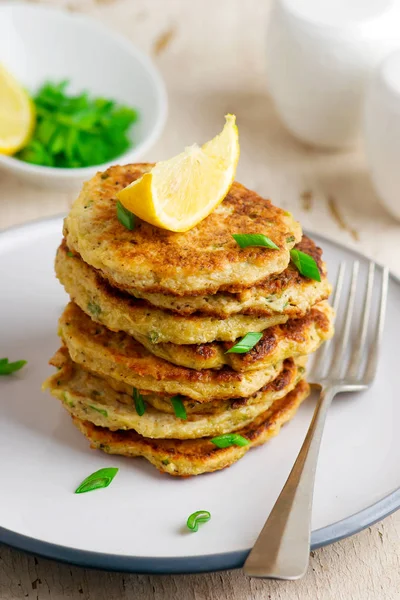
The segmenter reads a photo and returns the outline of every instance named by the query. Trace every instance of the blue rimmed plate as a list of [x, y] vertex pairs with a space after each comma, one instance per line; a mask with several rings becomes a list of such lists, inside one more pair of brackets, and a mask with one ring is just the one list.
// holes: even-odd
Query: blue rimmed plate
[[[294, 420], [277, 437], [263, 447], [253, 450], [234, 466], [221, 472], [183, 480], [161, 475], [148, 462], [115, 457], [91, 450], [86, 440], [72, 425], [69, 417], [57, 401], [41, 391], [41, 383], [52, 370], [46, 363], [58, 347], [57, 320], [68, 298], [53, 273], [54, 254], [61, 237], [62, 218], [54, 218], [11, 229], [0, 234], [0, 356], [28, 360], [28, 365], [15, 376], [0, 379], [0, 444], [2, 487], [0, 498], [0, 541], [37, 554], [86, 566], [136, 572], [196, 572], [240, 567], [261, 528], [289, 472], [306, 432], [314, 406], [312, 398], [303, 404]], [[331, 408], [323, 441], [317, 475], [314, 503], [312, 545], [318, 547], [352, 534], [391, 513], [400, 506], [400, 437], [396, 431], [400, 418], [400, 404], [397, 397], [396, 374], [400, 333], [400, 282], [392, 276], [388, 305], [388, 321], [377, 379], [372, 388], [364, 394], [338, 397]], [[312, 235], [321, 246], [333, 281], [340, 261], [361, 260], [361, 277], [366, 273], [368, 259], [317, 235]], [[74, 495], [73, 490], [90, 473], [105, 466], [118, 466], [120, 471], [110, 487], [90, 494]], [[213, 518], [195, 534], [185, 531], [185, 522], [188, 515], [198, 509], [210, 510]]]

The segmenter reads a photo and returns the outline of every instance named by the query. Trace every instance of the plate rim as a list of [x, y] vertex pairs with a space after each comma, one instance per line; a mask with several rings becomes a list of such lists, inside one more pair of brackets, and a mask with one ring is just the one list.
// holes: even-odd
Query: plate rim
[[[111, 554], [80, 549], [44, 541], [18, 533], [0, 526], [0, 543], [43, 557], [78, 566], [113, 571], [149, 574], [178, 574], [201, 573], [241, 568], [250, 550], [248, 549], [222, 553], [193, 556], [160, 557], [154, 556], [145, 557]], [[366, 508], [341, 520], [312, 532], [311, 537], [311, 550], [328, 545], [355, 534], [392, 514], [400, 508], [400, 486], [384, 497]], [[67, 216], [64, 213], [43, 218], [35, 219], [0, 230], [0, 244], [2, 237], [14, 231], [58, 222]], [[347, 251], [354, 256], [364, 260], [370, 258], [363, 253], [319, 233], [312, 234], [307, 229], [306, 233]], [[400, 278], [390, 271], [390, 278], [399, 285]]]

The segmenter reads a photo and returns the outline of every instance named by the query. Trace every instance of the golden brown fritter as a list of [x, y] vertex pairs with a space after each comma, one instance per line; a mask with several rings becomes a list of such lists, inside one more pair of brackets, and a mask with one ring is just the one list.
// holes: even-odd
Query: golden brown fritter
[[[148, 396], [143, 396], [145, 411], [141, 416], [137, 413], [131, 388], [127, 388], [129, 393], [118, 392], [104, 380], [90, 373], [66, 357], [62, 368], [45, 382], [44, 388], [61, 401], [66, 409], [74, 416], [80, 419], [89, 421], [95, 425], [115, 430], [133, 429], [142, 436], [153, 438], [165, 438], [188, 439], [219, 435], [235, 431], [250, 423], [253, 419], [266, 410], [275, 402], [291, 391], [303, 376], [303, 369], [298, 369], [293, 361], [282, 375], [277, 384], [271, 383], [251, 398], [229, 404], [221, 409], [216, 401], [203, 404], [203, 409], [200, 414], [189, 413], [186, 419], [177, 418], [173, 410], [165, 412], [147, 402]], [[173, 407], [170, 399], [168, 404]], [[286, 380], [286, 385], [281, 385]]]
[[187, 345], [183, 346], [167, 343], [154, 344], [147, 338], [137, 336], [138, 340], [153, 354], [174, 364], [198, 370], [205, 369], [220, 369], [227, 365], [236, 371], [243, 372], [264, 368], [290, 357], [295, 357], [315, 352], [323, 342], [331, 338], [334, 332], [333, 323], [333, 311], [327, 301], [323, 301], [314, 306], [307, 314], [300, 318], [288, 320], [285, 324], [277, 325], [268, 328], [263, 331], [261, 340], [249, 352], [241, 354], [226, 353], [236, 342], [227, 343], [219, 342], [197, 345]]
[[107, 429], [96, 426], [89, 422], [73, 417], [73, 422], [82, 433], [90, 440], [92, 448], [102, 450], [108, 453], [130, 457], [144, 457], [154, 465], [159, 470], [175, 476], [184, 476], [197, 475], [222, 469], [228, 467], [241, 458], [250, 448], [263, 444], [271, 438], [279, 433], [281, 426], [293, 418], [300, 404], [309, 395], [309, 387], [305, 380], [301, 380], [294, 390], [276, 402], [268, 409], [257, 417], [249, 424], [236, 432], [251, 442], [246, 446], [233, 446], [222, 449], [217, 447], [206, 438], [190, 440], [164, 439], [152, 439], [143, 437], [132, 430], [113, 432]]
[[[179, 295], [210, 294], [231, 286], [249, 287], [264, 279], [270, 274], [282, 272], [287, 266], [290, 258], [289, 250], [301, 239], [301, 227], [290, 214], [274, 206], [254, 192], [235, 182], [222, 203], [206, 218], [188, 232], [176, 233], [155, 227], [138, 219], [134, 231], [127, 230], [118, 220], [116, 214], [116, 193], [151, 169], [151, 163], [111, 167], [104, 173], [99, 173], [86, 183], [65, 221], [64, 232], [69, 248], [79, 253], [84, 261], [102, 272], [104, 276], [123, 288], [128, 287], [150, 292], [158, 292]], [[272, 239], [280, 249], [274, 250], [263, 247], [252, 247], [241, 249], [231, 235], [236, 234], [261, 233]]]
[[[150, 307], [141, 301], [137, 301], [112, 289], [89, 267], [79, 258], [69, 256], [65, 248], [60, 248], [57, 253], [56, 268], [58, 276], [76, 304], [95, 321], [103, 325], [112, 331], [122, 331], [132, 336], [153, 354], [174, 364], [198, 370], [207, 369], [218, 369], [227, 365], [238, 371], [257, 369], [285, 358], [315, 351], [323, 341], [330, 338], [333, 332], [333, 320], [332, 311], [326, 301], [317, 304], [303, 317], [285, 322], [287, 326], [274, 323], [280, 319], [286, 320], [288, 316], [266, 317], [260, 318], [242, 315], [235, 315], [224, 320], [196, 315], [185, 317]], [[243, 355], [225, 353], [238, 339], [250, 331], [264, 331], [262, 340], [250, 353]], [[213, 338], [213, 333], [218, 329], [224, 340], [232, 338], [231, 343], [221, 342], [187, 344], [188, 339]], [[164, 341], [168, 335], [179, 342], [171, 343]], [[240, 334], [233, 338], [239, 330]]]
[[292, 263], [281, 273], [269, 276], [262, 282], [249, 288], [235, 290], [234, 286], [228, 291], [205, 296], [177, 296], [165, 294], [144, 292], [133, 288], [125, 288], [128, 293], [136, 297], [146, 300], [152, 305], [164, 309], [171, 310], [181, 315], [190, 315], [199, 311], [204, 315], [225, 318], [238, 314], [265, 316], [270, 316], [278, 313], [287, 315], [291, 318], [302, 316], [316, 303], [328, 298], [331, 292], [331, 287], [326, 275], [326, 267], [322, 260], [322, 251], [309, 237], [303, 236], [302, 240], [297, 244], [295, 248], [313, 257], [317, 264], [321, 275], [320, 282], [302, 276]]
[[[264, 393], [273, 394], [279, 393], [293, 384], [297, 376], [304, 377], [305, 369], [307, 362], [307, 356], [302, 356], [295, 359], [291, 358], [285, 360], [277, 370], [274, 379], [263, 386], [254, 394], [248, 397], [239, 397], [227, 399], [215, 399], [209, 398], [206, 402], [200, 401], [178, 394], [188, 414], [199, 414], [212, 411], [215, 415], [232, 408], [236, 408], [258, 402]], [[175, 395], [162, 392], [154, 392], [147, 390], [139, 389], [146, 403], [163, 412], [173, 414], [174, 411], [171, 400]], [[120, 402], [126, 402], [130, 405], [132, 401], [133, 389], [131, 385], [108, 376], [102, 376], [101, 379], [113, 390], [118, 393]], [[59, 370], [63, 370], [67, 367], [82, 368], [71, 360], [67, 348], [63, 345], [48, 362]], [[57, 385], [57, 373], [44, 383], [45, 388], [48, 382], [54, 378]]]
[[136, 388], [175, 395], [180, 394], [201, 402], [206, 402], [212, 399], [219, 399], [250, 396], [274, 378], [282, 367], [282, 363], [261, 369], [240, 373], [226, 367], [220, 370], [207, 369], [200, 371], [174, 365], [153, 355], [132, 337], [120, 332], [111, 332], [101, 325], [93, 321], [73, 303], [69, 303], [59, 321], [59, 333], [73, 361], [96, 374], [116, 379]]
[[283, 314], [262, 317], [237, 314], [225, 319], [201, 315], [182, 316], [153, 307], [144, 301], [136, 299], [109, 286], [99, 274], [76, 256], [72, 256], [65, 246], [61, 246], [57, 253], [55, 266], [57, 276], [74, 302], [94, 320], [103, 324], [113, 331], [124, 331], [142, 341], [146, 339], [153, 342], [170, 342], [176, 344], [200, 344], [217, 340], [232, 341], [250, 331], [261, 331], [275, 324], [287, 321], [288, 316]]

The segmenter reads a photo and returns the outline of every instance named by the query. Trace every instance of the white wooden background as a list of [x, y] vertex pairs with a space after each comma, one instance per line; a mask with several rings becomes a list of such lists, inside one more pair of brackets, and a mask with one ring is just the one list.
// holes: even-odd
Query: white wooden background
[[[179, 152], [186, 145], [207, 140], [221, 128], [224, 114], [231, 111], [237, 115], [241, 142], [241, 156], [238, 172], [239, 180], [294, 212], [304, 226], [358, 249], [387, 264], [400, 275], [400, 225], [391, 219], [380, 206], [369, 182], [362, 150], [344, 153], [322, 153], [299, 144], [283, 129], [273, 110], [268, 96], [264, 56], [269, 0], [47, 0], [47, 4], [58, 4], [72, 11], [86, 12], [131, 39], [137, 46], [152, 55], [166, 81], [170, 105], [168, 122], [161, 140], [144, 159], [159, 160]], [[0, 546], [0, 600], [23, 599], [36, 600], [49, 599], [110, 600], [141, 599], [226, 600], [390, 600], [400, 599], [400, 512], [384, 521], [351, 538], [312, 553], [310, 568], [306, 577], [300, 582], [270, 582], [246, 578], [240, 571], [196, 576], [145, 576], [100, 572], [55, 563]], [[9, 175], [0, 172], [0, 228], [35, 218], [67, 211], [74, 194], [33, 188]]]

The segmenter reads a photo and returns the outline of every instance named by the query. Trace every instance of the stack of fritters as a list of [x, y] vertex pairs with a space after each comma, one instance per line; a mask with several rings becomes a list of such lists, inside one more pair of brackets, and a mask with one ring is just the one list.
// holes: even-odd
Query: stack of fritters
[[[332, 312], [326, 300], [330, 292], [320, 249], [302, 234], [300, 225], [287, 213], [236, 182], [221, 205], [196, 227], [185, 233], [173, 233], [137, 220], [133, 231], [126, 229], [116, 217], [116, 192], [149, 170], [153, 165], [134, 165], [110, 168], [87, 182], [65, 221], [63, 241], [56, 255], [56, 273], [71, 299], [60, 320], [59, 332], [63, 345], [50, 362], [59, 369], [45, 384], [70, 412], [74, 423], [95, 447], [112, 454], [145, 457], [159, 469], [173, 475], [193, 475], [225, 468], [240, 458], [250, 447], [261, 444], [279, 432], [280, 426], [291, 418], [310, 390], [305, 378], [306, 356], [332, 335]], [[290, 249], [295, 247], [316, 259], [321, 275], [321, 282], [304, 278], [290, 262]], [[279, 250], [262, 247], [240, 248], [231, 235], [262, 233], [274, 241]], [[262, 339], [248, 352], [241, 354], [226, 352], [249, 332], [262, 332]], [[235, 431], [250, 443], [242, 446], [217, 447], [210, 439]]]

